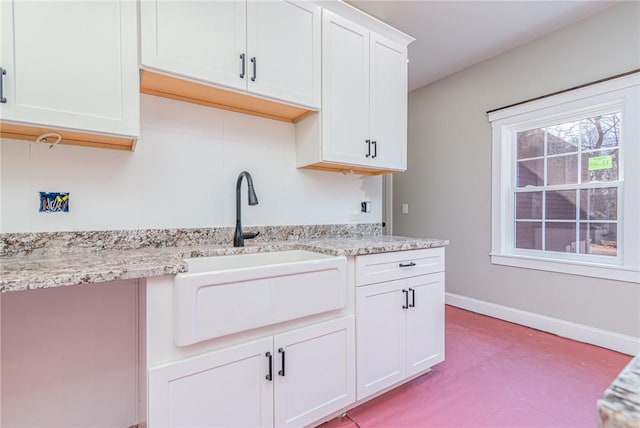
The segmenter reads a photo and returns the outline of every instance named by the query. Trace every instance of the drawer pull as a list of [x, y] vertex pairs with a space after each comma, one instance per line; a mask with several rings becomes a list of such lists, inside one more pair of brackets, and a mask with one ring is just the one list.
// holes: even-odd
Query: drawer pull
[[281, 369], [278, 373], [279, 375], [284, 377], [285, 375], [285, 351], [283, 348], [279, 348], [278, 351], [282, 356], [281, 365]]
[[246, 58], [245, 53], [241, 53], [243, 54], [240, 54], [241, 64], [241, 71], [239, 77], [244, 80], [246, 67], [245, 58]]
[[266, 376], [266, 380], [271, 381], [272, 381], [273, 367], [273, 357], [271, 353], [272, 352], [266, 352], [265, 356], [267, 357], [269, 361], [268, 363], [269, 367], [269, 371], [267, 375]]
[[408, 263], [401, 263], [400, 262], [399, 267], [403, 268], [406, 267], [411, 267], [416, 266], [416, 264], [415, 262], [412, 262]]
[[415, 307], [415, 289], [411, 288], [409, 288], [409, 291], [411, 291], [412, 297], [412, 303], [407, 306], [409, 307]]
[[402, 291], [404, 295], [405, 299], [405, 303], [402, 307], [402, 309], [408, 309], [409, 307], [409, 299], [408, 301], [409, 294], [408, 290], [403, 289]]

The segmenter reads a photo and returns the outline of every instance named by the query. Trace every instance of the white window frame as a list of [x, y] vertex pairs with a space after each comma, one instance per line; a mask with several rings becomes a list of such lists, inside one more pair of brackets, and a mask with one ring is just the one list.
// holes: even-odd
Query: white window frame
[[[488, 113], [492, 128], [492, 240], [490, 257], [493, 264], [550, 271], [636, 283], [640, 283], [640, 72], [588, 86]], [[618, 233], [617, 256], [613, 257], [534, 250], [516, 249], [514, 243], [515, 136], [517, 132], [555, 123], [566, 122], [609, 111], [614, 109], [621, 111], [621, 124], [619, 148], [618, 221]]]

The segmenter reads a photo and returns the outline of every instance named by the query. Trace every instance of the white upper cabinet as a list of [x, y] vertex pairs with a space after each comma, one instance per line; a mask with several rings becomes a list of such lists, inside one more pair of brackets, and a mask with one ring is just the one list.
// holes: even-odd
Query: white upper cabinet
[[247, 3], [247, 79], [248, 90], [253, 93], [314, 108], [320, 108], [321, 84], [321, 8], [308, 2], [278, 0], [280, 1], [251, 1]]
[[178, 75], [239, 89], [246, 89], [246, 79], [243, 78], [241, 54], [246, 54], [246, 1], [152, 1], [142, 0], [141, 5], [141, 61], [144, 68], [169, 72]]
[[45, 2], [14, 0], [0, 4], [1, 41], [0, 65], [5, 71], [2, 87], [4, 102], [0, 104], [0, 115], [2, 122], [2, 137], [25, 138], [26, 134], [57, 129], [135, 137], [139, 134], [139, 86], [137, 46], [137, 14], [135, 2], [124, 0]]
[[321, 112], [297, 123], [297, 167], [328, 170], [351, 171], [367, 174], [377, 174], [406, 170], [407, 112], [407, 44], [394, 41], [325, 9], [323, 13], [323, 83]]
[[[143, 0], [141, 4], [142, 68], [167, 74], [177, 77], [266, 97], [310, 108], [320, 108], [320, 61], [321, 7], [308, 2], [280, 0], [268, 1], [181, 1]], [[172, 87], [159, 89], [187, 98], [181, 91], [180, 84], [170, 83]], [[218, 103], [221, 108], [227, 100], [219, 95], [208, 104]], [[245, 110], [251, 110], [255, 106], [249, 105]]]
[[324, 151], [324, 160], [330, 162], [339, 162], [353, 164], [361, 164], [370, 159], [365, 159], [365, 144], [369, 134], [369, 107], [370, 103], [369, 90], [369, 30], [324, 10], [323, 23], [323, 86], [322, 133], [325, 144]]
[[379, 167], [402, 171], [406, 170], [407, 124], [407, 48], [372, 32], [370, 40], [370, 103], [369, 112], [370, 134], [372, 149], [371, 164]]

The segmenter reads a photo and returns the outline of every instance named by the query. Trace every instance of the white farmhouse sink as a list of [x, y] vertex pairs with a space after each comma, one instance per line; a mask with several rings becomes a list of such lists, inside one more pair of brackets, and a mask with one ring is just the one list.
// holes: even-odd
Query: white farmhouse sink
[[196, 258], [185, 259], [189, 267], [189, 272], [176, 275], [174, 282], [174, 342], [180, 347], [222, 336], [342, 308], [346, 305], [347, 286], [346, 281], [346, 258], [330, 256], [306, 251], [284, 251], [277, 252]]

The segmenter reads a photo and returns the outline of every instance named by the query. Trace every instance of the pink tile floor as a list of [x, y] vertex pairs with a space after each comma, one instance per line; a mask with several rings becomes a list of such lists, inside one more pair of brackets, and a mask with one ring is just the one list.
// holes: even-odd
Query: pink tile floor
[[446, 361], [434, 367], [433, 371], [362, 405], [348, 412], [348, 416], [354, 421], [334, 419], [321, 428], [428, 427], [597, 427], [596, 401], [632, 357], [598, 347], [570, 340], [507, 322], [448, 306], [446, 310]]

